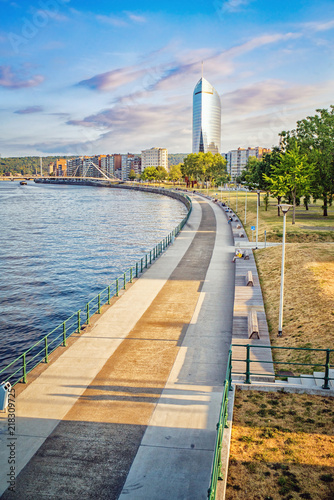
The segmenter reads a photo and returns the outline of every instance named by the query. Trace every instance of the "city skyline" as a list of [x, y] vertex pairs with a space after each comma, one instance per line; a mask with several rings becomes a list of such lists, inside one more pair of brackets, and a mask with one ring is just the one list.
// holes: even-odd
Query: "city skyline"
[[121, 7], [110, 7], [109, 2], [101, 1], [97, 5], [90, 0], [39, 0], [23, 5], [11, 0], [0, 0], [2, 23], [0, 31], [0, 121], [1, 125], [0, 152], [1, 156], [50, 155], [91, 155], [116, 151], [139, 151], [155, 146], [163, 147], [174, 153], [191, 151], [192, 133], [192, 92], [201, 75], [201, 61], [204, 61], [204, 77], [214, 84], [222, 103], [222, 151], [253, 146], [271, 147], [277, 143], [280, 130], [294, 128], [296, 121], [314, 113], [317, 108], [328, 108], [333, 102], [333, 79], [334, 3], [327, 0], [297, 0], [292, 4], [286, 1], [242, 0], [213, 1], [210, 5], [199, 0], [177, 4], [174, 0], [157, 4], [145, 0], [139, 5], [131, 0]]

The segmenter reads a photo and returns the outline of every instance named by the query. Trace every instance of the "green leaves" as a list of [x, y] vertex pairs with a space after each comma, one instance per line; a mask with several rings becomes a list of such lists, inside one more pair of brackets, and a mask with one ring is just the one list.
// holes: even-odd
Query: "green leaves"
[[228, 177], [226, 169], [226, 160], [219, 154], [214, 155], [210, 152], [206, 153], [200, 153], [196, 154], [190, 154], [184, 159], [184, 163], [182, 169], [183, 176], [191, 180], [204, 182], [205, 181], [215, 181], [217, 184], [226, 182]]

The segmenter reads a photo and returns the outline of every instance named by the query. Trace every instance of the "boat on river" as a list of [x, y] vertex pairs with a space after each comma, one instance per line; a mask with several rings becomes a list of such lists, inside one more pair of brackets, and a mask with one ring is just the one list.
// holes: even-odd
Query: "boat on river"
[[20, 181], [20, 185], [27, 185], [27, 182], [25, 181]]

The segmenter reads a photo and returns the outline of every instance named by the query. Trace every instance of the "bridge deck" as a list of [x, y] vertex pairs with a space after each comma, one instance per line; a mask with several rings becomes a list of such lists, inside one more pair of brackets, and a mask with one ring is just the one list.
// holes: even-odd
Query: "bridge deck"
[[[173, 245], [110, 309], [48, 368], [17, 397], [16, 404], [16, 492], [4, 492], [3, 499], [109, 499], [205, 499], [207, 494], [228, 351], [231, 340], [234, 290], [234, 266], [231, 262], [234, 248], [230, 227], [222, 210], [214, 204], [198, 198], [187, 225]], [[8, 458], [6, 419], [3, 415], [0, 456], [0, 494], [7, 488]]]

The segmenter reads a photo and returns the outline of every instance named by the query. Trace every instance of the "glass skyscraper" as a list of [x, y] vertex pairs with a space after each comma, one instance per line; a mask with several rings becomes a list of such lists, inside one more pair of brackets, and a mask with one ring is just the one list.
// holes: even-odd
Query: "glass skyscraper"
[[194, 90], [193, 99], [193, 145], [192, 149], [193, 153], [203, 152], [207, 152], [211, 151], [214, 154], [220, 152], [221, 140], [221, 105], [219, 95], [212, 85], [204, 78], [202, 77], [197, 84]]

